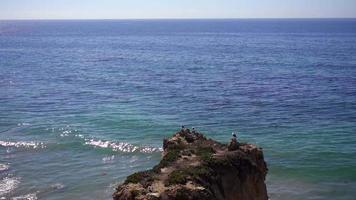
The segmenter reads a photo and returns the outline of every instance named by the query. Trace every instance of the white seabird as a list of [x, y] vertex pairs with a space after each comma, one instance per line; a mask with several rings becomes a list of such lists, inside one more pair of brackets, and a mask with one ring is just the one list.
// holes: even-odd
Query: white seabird
[[237, 136], [235, 132], [232, 132], [232, 135], [235, 139]]

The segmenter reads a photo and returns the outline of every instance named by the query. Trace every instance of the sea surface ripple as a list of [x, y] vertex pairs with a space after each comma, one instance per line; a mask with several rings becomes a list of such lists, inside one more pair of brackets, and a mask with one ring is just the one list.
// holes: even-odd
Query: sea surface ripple
[[356, 194], [356, 19], [344, 19], [296, 20], [290, 19], [252, 20], [55, 20], [0, 21], [0, 199], [110, 199], [115, 186], [128, 175], [136, 171], [149, 169], [159, 162], [162, 149], [162, 139], [177, 131], [182, 124], [194, 128], [223, 143], [228, 141], [232, 131], [237, 131], [240, 140], [258, 144], [263, 147], [269, 168], [267, 180], [269, 195], [272, 200], [325, 199], [352, 200]]

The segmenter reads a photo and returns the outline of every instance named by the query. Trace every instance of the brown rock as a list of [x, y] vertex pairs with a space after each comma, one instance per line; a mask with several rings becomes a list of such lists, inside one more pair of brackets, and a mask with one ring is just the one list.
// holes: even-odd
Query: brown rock
[[268, 200], [265, 182], [265, 177], [267, 173], [267, 167], [263, 155], [262, 149], [250, 144], [239, 144], [236, 140], [231, 140], [228, 146], [207, 138], [202, 134], [197, 132], [191, 133], [188, 129], [175, 134], [170, 138], [164, 140], [163, 145], [164, 150], [162, 161], [151, 170], [136, 173], [128, 177], [125, 182], [117, 187], [116, 191], [113, 195], [114, 200], [193, 200], [197, 199], [202, 200]]
[[233, 151], [238, 150], [239, 146], [239, 143], [238, 143], [236, 138], [232, 138], [229, 144], [228, 145], [228, 149], [229, 151]]

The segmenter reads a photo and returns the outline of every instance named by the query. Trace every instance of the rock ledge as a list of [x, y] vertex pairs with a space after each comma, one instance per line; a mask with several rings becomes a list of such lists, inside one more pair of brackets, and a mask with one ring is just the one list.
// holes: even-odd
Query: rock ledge
[[251, 144], [244, 144], [238, 143], [232, 139], [229, 145], [222, 144], [213, 140], [207, 138], [202, 134], [196, 132], [192, 133], [188, 130], [183, 130], [178, 132], [168, 139], [164, 139], [163, 144], [164, 151], [162, 161], [151, 170], [135, 173], [127, 177], [124, 183], [118, 186], [113, 196], [113, 200], [193, 200], [197, 199], [202, 200], [268, 200], [265, 182], [265, 177], [267, 173], [267, 168], [261, 148]]

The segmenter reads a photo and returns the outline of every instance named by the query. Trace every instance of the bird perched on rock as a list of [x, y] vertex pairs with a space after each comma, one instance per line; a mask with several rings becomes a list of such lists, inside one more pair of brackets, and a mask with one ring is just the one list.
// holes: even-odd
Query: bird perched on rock
[[239, 142], [237, 140], [237, 134], [234, 132], [232, 132], [232, 137], [229, 144], [228, 145], [228, 150], [231, 151], [237, 150], [239, 147]]
[[232, 134], [233, 138], [237, 138], [237, 134], [234, 132], [232, 132]]
[[194, 127], [192, 127], [192, 133], [194, 134], [196, 132]]
[[183, 124], [181, 127], [181, 131], [185, 131], [185, 126]]

